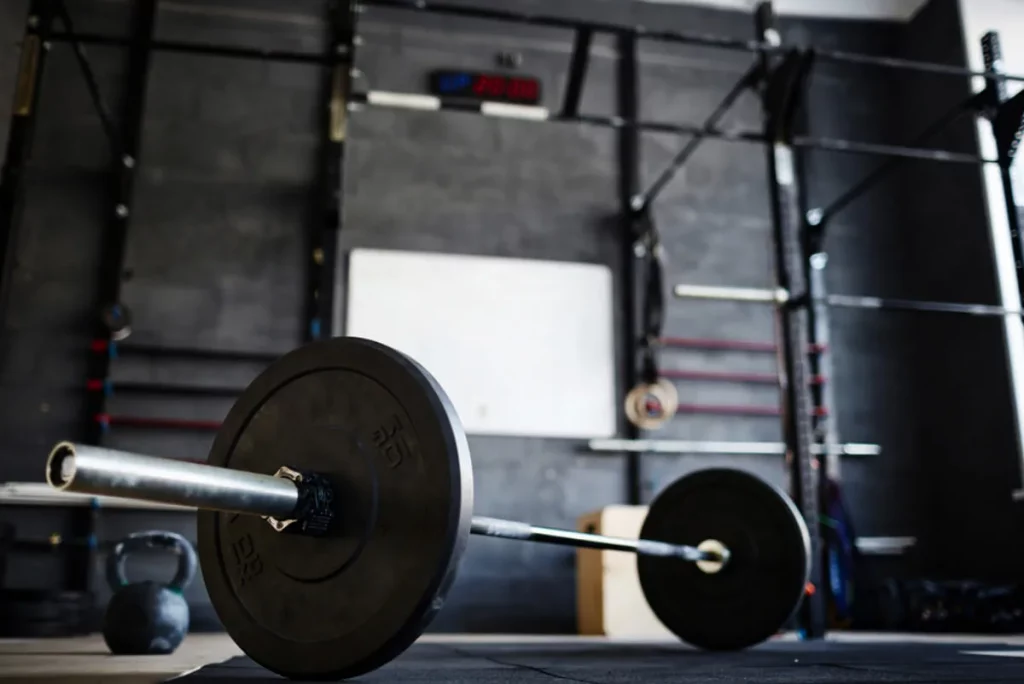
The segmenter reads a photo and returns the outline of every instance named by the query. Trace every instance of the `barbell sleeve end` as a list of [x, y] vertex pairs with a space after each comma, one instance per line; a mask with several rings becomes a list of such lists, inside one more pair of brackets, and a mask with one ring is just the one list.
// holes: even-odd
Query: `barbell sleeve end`
[[63, 441], [51, 450], [46, 465], [46, 482], [53, 488], [63, 491], [157, 502], [209, 510], [257, 515], [280, 520], [293, 520], [300, 503], [300, 485], [289, 478], [240, 471], [187, 461], [142, 455]]
[[60, 442], [54, 446], [47, 458], [45, 473], [47, 484], [60, 491], [74, 491], [69, 489], [73, 481], [75, 472], [74, 453], [74, 445], [69, 442]]

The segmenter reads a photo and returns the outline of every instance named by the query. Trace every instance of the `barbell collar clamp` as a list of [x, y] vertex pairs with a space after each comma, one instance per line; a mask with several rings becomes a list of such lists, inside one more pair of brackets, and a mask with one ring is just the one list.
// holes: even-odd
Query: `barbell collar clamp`
[[289, 519], [279, 519], [272, 516], [265, 516], [266, 521], [277, 531], [304, 534], [312, 536], [321, 536], [328, 533], [333, 528], [336, 516], [334, 487], [326, 476], [310, 471], [299, 471], [282, 465], [273, 477], [285, 479], [294, 483], [297, 490], [296, 506]]

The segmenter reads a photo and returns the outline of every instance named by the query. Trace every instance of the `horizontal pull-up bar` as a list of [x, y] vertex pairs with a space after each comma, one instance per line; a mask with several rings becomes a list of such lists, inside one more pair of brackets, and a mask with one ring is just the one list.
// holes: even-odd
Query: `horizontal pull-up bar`
[[932, 149], [844, 140], [809, 136], [796, 136], [791, 143], [793, 147], [855, 154], [883, 156], [964, 164], [996, 164], [998, 160], [985, 158], [974, 154]]
[[[340, 57], [323, 53], [302, 52], [183, 41], [175, 41], [158, 39], [143, 41], [144, 46], [157, 51], [207, 55], [260, 60], [328, 65], [337, 63]], [[47, 38], [53, 41], [91, 45], [128, 48], [136, 43], [131, 37], [114, 36], [88, 32], [65, 31], [51, 33]]]
[[563, 116], [574, 116], [578, 114], [582, 95], [584, 80], [589, 62], [593, 32], [589, 29], [583, 28], [576, 31], [573, 42], [568, 79], [564, 92], [563, 103], [561, 112]]
[[967, 68], [949, 65], [892, 57], [869, 55], [830, 49], [812, 48], [819, 59], [827, 61], [857, 65], [870, 66], [943, 75], [993, 78], [1000, 81], [1008, 81], [1019, 82], [1024, 81], [1024, 75], [1017, 75], [1001, 74], [991, 71], [977, 71]]
[[[429, 0], [361, 0], [364, 6], [400, 9], [447, 15], [566, 29], [587, 29], [594, 32], [631, 35], [643, 39], [749, 52], [781, 53], [799, 46], [785, 46], [718, 35], [680, 31], [656, 30], [641, 26], [629, 26], [508, 10], [473, 7]], [[978, 76], [1004, 81], [1024, 82], [1024, 75], [1010, 75], [892, 57], [868, 55], [836, 50], [811, 47], [817, 56], [828, 61], [955, 76], [974, 77]]]
[[610, 23], [589, 21], [565, 17], [519, 12], [512, 10], [485, 8], [456, 4], [423, 0], [370, 0], [359, 3], [365, 6], [391, 8], [418, 11], [429, 13], [457, 16], [563, 29], [586, 29], [596, 33], [619, 34], [629, 34], [638, 38], [698, 45], [742, 51], [757, 51], [762, 46], [758, 41], [706, 34], [678, 31], [655, 30], [644, 27], [629, 27]]
[[[1020, 308], [1009, 308], [998, 305], [933, 301], [833, 294], [813, 299], [838, 308], [869, 309], [915, 312], [946, 313], [993, 317], [1020, 316], [1024, 314]], [[675, 298], [758, 303], [781, 305], [800, 304], [783, 288], [749, 288], [725, 286], [711, 286], [688, 284], [679, 284], [672, 289]]]
[[[620, 117], [588, 115], [565, 116], [553, 113], [545, 107], [514, 105], [497, 102], [479, 102], [455, 98], [451, 99], [417, 93], [403, 93], [383, 91], [352, 94], [350, 108], [357, 109], [360, 105], [426, 111], [458, 111], [494, 117], [581, 124], [613, 128], [637, 128], [645, 132], [674, 134], [739, 142], [766, 143], [770, 142], [762, 132], [748, 130], [730, 130], [691, 124], [645, 121], [630, 121]], [[996, 162], [975, 155], [949, 151], [870, 143], [820, 137], [797, 136], [790, 143], [795, 147], [854, 154], [888, 156], [945, 162], [975, 164]]]
[[[642, 39], [756, 53], [781, 53], [799, 46], [787, 46], [711, 34], [669, 30], [657, 30], [640, 26], [630, 26], [498, 9], [481, 8], [426, 0], [363, 0], [359, 5], [387, 8], [573, 30], [583, 30], [595, 33], [628, 34]], [[820, 60], [953, 76], [978, 77], [1005, 82], [1024, 82], [1024, 75], [1014, 75], [892, 57], [870, 55], [808, 46]], [[148, 40], [143, 43], [153, 50], [289, 62], [328, 64], [336, 62], [336, 57], [328, 54], [229, 46], [218, 44], [184, 41]], [[133, 43], [130, 37], [64, 31], [52, 33], [49, 38], [55, 41], [126, 47]]]

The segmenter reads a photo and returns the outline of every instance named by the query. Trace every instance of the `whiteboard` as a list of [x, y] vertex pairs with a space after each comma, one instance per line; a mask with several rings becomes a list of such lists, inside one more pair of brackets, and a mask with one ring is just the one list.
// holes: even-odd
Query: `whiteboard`
[[617, 401], [615, 394], [612, 273], [607, 266], [577, 263], [355, 248], [349, 256], [345, 334], [374, 340], [408, 354], [431, 372], [450, 397], [468, 434], [571, 438], [607, 437], [616, 433]]

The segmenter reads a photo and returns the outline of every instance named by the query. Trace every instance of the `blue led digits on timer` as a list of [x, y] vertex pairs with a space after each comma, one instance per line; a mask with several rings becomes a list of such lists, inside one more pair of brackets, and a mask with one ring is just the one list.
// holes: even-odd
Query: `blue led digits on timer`
[[442, 73], [437, 76], [439, 94], [455, 94], [463, 92], [469, 89], [472, 83], [472, 76], [467, 73]]

